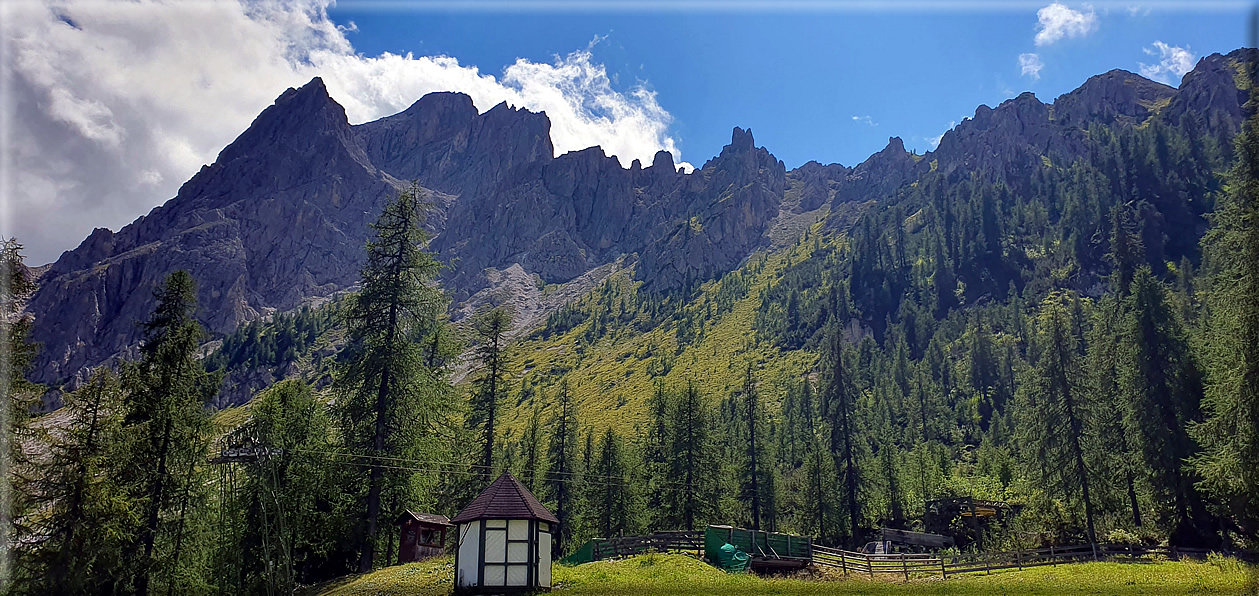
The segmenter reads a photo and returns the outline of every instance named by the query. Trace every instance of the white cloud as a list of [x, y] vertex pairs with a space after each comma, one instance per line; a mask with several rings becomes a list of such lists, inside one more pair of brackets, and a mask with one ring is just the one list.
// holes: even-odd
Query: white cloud
[[1018, 62], [1023, 76], [1029, 76], [1034, 80], [1039, 80], [1040, 76], [1039, 74], [1044, 65], [1038, 54], [1032, 53], [1024, 53], [1019, 55]]
[[1061, 3], [1055, 2], [1037, 11], [1038, 20], [1037, 32], [1034, 38], [1035, 45], [1040, 46], [1052, 44], [1064, 38], [1084, 37], [1096, 30], [1098, 25], [1097, 17], [1091, 6], [1084, 6], [1087, 12], [1074, 10]]
[[1127, 7], [1127, 12], [1130, 17], [1145, 17], [1151, 14], [1151, 8], [1137, 5]]
[[931, 137], [924, 137], [924, 140], [930, 145], [932, 150], [936, 149], [944, 136], [948, 131], [953, 129], [956, 125], [956, 121], [950, 121], [950, 122], [945, 132], [943, 132], [939, 135]]
[[93, 227], [118, 228], [174, 195], [180, 184], [207, 163], [287, 87], [299, 86], [319, 74], [354, 124], [398, 112], [429, 91], [463, 91], [482, 112], [501, 102], [548, 113], [556, 154], [599, 145], [626, 165], [636, 158], [649, 163], [657, 149], [669, 150], [683, 168], [676, 140], [667, 132], [672, 117], [659, 104], [653, 91], [640, 84], [625, 91], [614, 89], [604, 67], [594, 62], [588, 47], [545, 64], [519, 59], [496, 77], [446, 56], [360, 55], [347, 37], [356, 26], [337, 27], [325, 14], [331, 0], [208, 0], [197, 2], [149, 0], [107, 4], [94, 0], [61, 0], [47, 4], [7, 2], [0, 6], [4, 123], [0, 150], [6, 162], [0, 168], [0, 233], [24, 241], [31, 263], [49, 262], [84, 238]]
[[878, 124], [872, 120], [872, 117], [868, 115], [862, 116], [853, 115], [851, 118], [854, 122], [860, 122], [868, 125], [872, 127], [878, 126]]
[[1151, 65], [1139, 62], [1139, 71], [1142, 76], [1171, 85], [1194, 68], [1196, 57], [1188, 47], [1171, 46], [1161, 41], [1154, 41], [1154, 48], [1144, 48], [1144, 53], [1160, 58], [1159, 63]]

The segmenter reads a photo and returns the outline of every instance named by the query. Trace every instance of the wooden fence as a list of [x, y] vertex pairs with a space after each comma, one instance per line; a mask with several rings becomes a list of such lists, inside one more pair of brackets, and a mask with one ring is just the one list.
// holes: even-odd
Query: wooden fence
[[1136, 545], [1106, 545], [1099, 544], [1056, 547], [989, 553], [955, 554], [867, 554], [813, 545], [813, 563], [842, 570], [846, 574], [900, 574], [907, 580], [913, 575], [940, 575], [945, 578], [953, 574], [980, 572], [990, 573], [997, 570], [1015, 569], [1080, 562], [1107, 560], [1133, 560], [1147, 557], [1160, 556], [1176, 559], [1183, 557], [1205, 558], [1209, 551], [1205, 549], [1193, 549], [1170, 547], [1151, 547]]
[[704, 546], [704, 537], [702, 531], [664, 531], [649, 535], [616, 537], [596, 540], [593, 547], [593, 559], [598, 560], [630, 556], [650, 552], [688, 551], [702, 553]]

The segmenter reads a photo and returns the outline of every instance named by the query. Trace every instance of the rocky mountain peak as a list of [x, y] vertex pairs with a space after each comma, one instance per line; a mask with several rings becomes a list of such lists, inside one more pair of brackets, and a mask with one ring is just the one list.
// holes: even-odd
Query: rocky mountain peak
[[1078, 88], [1055, 99], [1053, 106], [1053, 116], [1056, 121], [1067, 126], [1085, 127], [1094, 122], [1110, 126], [1121, 119], [1133, 125], [1142, 122], [1168, 101], [1176, 92], [1174, 88], [1145, 78], [1121, 69], [1116, 69], [1090, 78]]
[[249, 128], [219, 154], [217, 162], [224, 163], [273, 146], [278, 143], [293, 142], [298, 137], [323, 134], [343, 137], [348, 133], [349, 123], [343, 107], [330, 96], [322, 79], [317, 76], [301, 88], [289, 88], [284, 92], [252, 122]]

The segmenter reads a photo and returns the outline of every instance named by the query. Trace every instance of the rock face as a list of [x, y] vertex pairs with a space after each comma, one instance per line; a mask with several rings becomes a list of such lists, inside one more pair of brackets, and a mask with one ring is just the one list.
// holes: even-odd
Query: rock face
[[731, 145], [701, 169], [685, 175], [676, 169], [669, 153], [660, 152], [650, 167], [624, 168], [596, 147], [554, 158], [547, 116], [501, 105], [479, 115], [468, 96], [449, 92], [428, 95], [400, 114], [358, 126], [351, 125], [318, 77], [302, 88], [285, 91], [243, 134], [181, 188], [176, 197], [116, 233], [100, 228], [49, 268], [28, 307], [36, 316], [34, 339], [44, 345], [32, 377], [51, 386], [84, 381], [86, 369], [132, 349], [140, 338], [138, 323], [152, 312], [152, 292], [169, 272], [184, 267], [199, 279], [200, 319], [212, 333], [226, 333], [245, 322], [347, 289], [357, 283], [369, 226], [384, 205], [412, 179], [423, 185], [435, 205], [426, 224], [434, 236], [431, 247], [449, 267], [444, 282], [457, 299], [465, 299], [486, 285], [486, 269], [518, 266], [548, 282], [566, 282], [627, 254], [642, 253], [639, 275], [654, 288], [667, 291], [688, 279], [703, 279], [730, 269], [765, 240], [766, 225], [777, 215], [785, 182], [785, 166], [753, 143], [751, 132], [735, 129]]
[[992, 109], [984, 106], [944, 136], [937, 150], [922, 157], [909, 154], [898, 137], [855, 168], [811, 162], [791, 172], [765, 149], [756, 147], [751, 131], [734, 128], [730, 144], [698, 170], [683, 174], [665, 151], [656, 154], [650, 165], [625, 168], [597, 146], [555, 157], [548, 117], [502, 104], [480, 114], [468, 96], [457, 93], [430, 93], [399, 114], [352, 127], [319, 78], [282, 94], [217, 159], [186, 182], [173, 199], [115, 233], [100, 228], [49, 268], [27, 308], [35, 315], [34, 339], [44, 345], [31, 377], [52, 386], [81, 381], [89, 368], [134, 348], [153, 304], [152, 291], [171, 270], [191, 270], [199, 281], [200, 318], [212, 333], [227, 333], [240, 324], [351, 288], [357, 282], [369, 226], [386, 202], [414, 179], [434, 203], [427, 222], [432, 248], [448, 266], [442, 283], [458, 301], [472, 297], [510, 270], [512, 279], [567, 283], [636, 253], [635, 272], [649, 289], [665, 291], [727, 272], [767, 241], [768, 226], [782, 213], [806, 213], [829, 204], [834, 226], [861, 212], [843, 204], [883, 199], [932, 170], [958, 177], [977, 174], [1024, 178], [1046, 159], [1066, 164], [1085, 151], [1088, 125], [1135, 125], [1149, 118], [1200, 118], [1205, 132], [1225, 138], [1239, 130], [1245, 94], [1239, 81], [1245, 61], [1256, 59], [1253, 49], [1204, 58], [1176, 90], [1119, 70], [1099, 75], [1048, 106], [1027, 92]]

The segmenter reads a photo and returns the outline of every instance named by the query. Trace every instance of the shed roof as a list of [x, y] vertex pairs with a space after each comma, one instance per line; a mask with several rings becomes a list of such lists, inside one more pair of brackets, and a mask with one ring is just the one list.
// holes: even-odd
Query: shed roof
[[408, 520], [414, 520], [420, 522], [434, 525], [449, 526], [453, 525], [447, 517], [439, 514], [425, 513], [418, 513], [407, 509], [394, 521], [395, 525], [403, 523]]
[[466, 508], [453, 518], [451, 522], [457, 524], [480, 519], [531, 519], [555, 523], [559, 523], [558, 519], [529, 491], [510, 473], [505, 472], [473, 500]]

